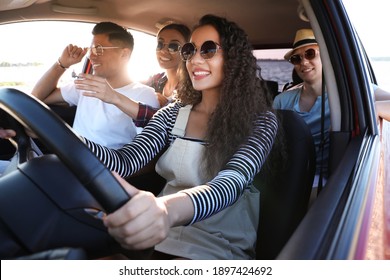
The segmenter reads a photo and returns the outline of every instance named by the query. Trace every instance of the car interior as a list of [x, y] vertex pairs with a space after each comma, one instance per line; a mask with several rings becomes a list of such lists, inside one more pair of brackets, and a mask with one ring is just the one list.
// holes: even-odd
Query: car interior
[[[291, 48], [294, 33], [301, 28], [312, 28], [320, 45], [325, 84], [329, 93], [329, 105], [331, 109], [330, 157], [329, 164], [330, 176], [324, 189], [312, 205], [310, 197], [315, 170], [315, 148], [308, 126], [295, 112], [278, 109], [277, 115], [280, 122], [280, 133], [284, 134], [287, 160], [280, 162], [280, 152], [273, 149], [263, 169], [254, 179], [254, 184], [261, 192], [259, 225], [256, 248], [256, 259], [337, 259], [354, 258], [357, 254], [361, 238], [356, 232], [360, 232], [361, 218], [370, 203], [365, 196], [372, 180], [367, 170], [376, 171], [380, 149], [373, 102], [368, 96], [372, 96], [370, 83], [375, 77], [366, 54], [347, 18], [341, 1], [281, 0], [208, 1], [154, 0], [143, 1], [47, 0], [14, 1], [8, 0], [0, 2], [0, 17], [3, 24], [21, 21], [54, 20], [96, 22], [111, 21], [154, 36], [159, 27], [168, 21], [183, 22], [192, 27], [201, 16], [211, 12], [226, 16], [235, 21], [246, 31], [255, 50]], [[11, 141], [0, 139], [1, 160], [13, 158], [15, 163], [0, 180], [0, 259], [97, 259], [112, 255], [121, 254], [131, 259], [147, 259], [151, 250], [127, 251], [120, 247], [108, 234], [101, 221], [102, 214], [114, 211], [130, 198], [106, 167], [89, 151], [71, 129], [75, 109], [45, 105], [19, 90], [7, 87], [0, 90], [0, 127], [9, 127], [21, 132]], [[156, 181], [162, 187], [165, 182], [154, 173], [146, 173], [128, 180], [139, 188]], [[42, 153], [37, 156], [37, 149], [24, 131], [26, 127], [39, 138], [34, 139]], [[268, 84], [273, 95], [278, 94], [281, 85], [271, 79]], [[293, 74], [287, 87], [294, 86], [301, 81], [292, 80]], [[59, 174], [63, 180], [57, 180]]]

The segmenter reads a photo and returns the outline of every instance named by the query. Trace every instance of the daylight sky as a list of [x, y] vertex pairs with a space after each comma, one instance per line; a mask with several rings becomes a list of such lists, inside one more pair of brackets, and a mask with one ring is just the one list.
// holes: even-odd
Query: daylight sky
[[390, 25], [390, 16], [388, 8], [389, 0], [343, 0], [345, 6], [352, 22], [357, 30], [367, 52], [370, 57], [378, 57], [383, 56], [390, 57], [390, 37], [388, 34], [388, 28]]

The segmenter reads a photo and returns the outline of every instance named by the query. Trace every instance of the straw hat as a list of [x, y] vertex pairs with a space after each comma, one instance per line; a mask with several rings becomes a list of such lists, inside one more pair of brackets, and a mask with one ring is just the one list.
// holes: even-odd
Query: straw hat
[[295, 50], [304, 46], [312, 45], [316, 45], [318, 44], [314, 36], [312, 29], [301, 29], [296, 32], [296, 33], [293, 45], [293, 49], [286, 53], [284, 57], [287, 61]]

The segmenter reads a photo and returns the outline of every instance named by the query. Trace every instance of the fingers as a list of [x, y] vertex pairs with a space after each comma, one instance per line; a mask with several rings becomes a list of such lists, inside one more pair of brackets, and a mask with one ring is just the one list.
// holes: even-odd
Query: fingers
[[16, 136], [16, 132], [14, 130], [8, 129], [4, 129], [0, 128], [0, 138], [7, 139], [9, 139]]
[[168, 233], [169, 226], [167, 214], [167, 210], [163, 201], [157, 198], [151, 193], [139, 190], [132, 186], [116, 174], [113, 174], [130, 195], [132, 198], [118, 210], [104, 218], [104, 223], [108, 228], [109, 233], [125, 248], [130, 249], [144, 249], [155, 245], [165, 239]]
[[87, 52], [88, 48], [85, 48], [79, 47], [75, 45], [69, 44], [64, 50], [60, 57], [60, 59], [61, 63], [67, 67], [67, 68], [74, 64], [79, 63], [83, 58]]
[[85, 48], [79, 47], [75, 45], [69, 44], [67, 48], [67, 52], [70, 57], [74, 58], [79, 59], [83, 58], [86, 53], [88, 49], [89, 48]]
[[88, 74], [83, 74], [83, 73], [78, 75], [79, 78], [74, 81], [75, 85], [77, 89], [86, 91], [88, 94], [88, 92], [94, 94], [92, 93], [102, 92], [104, 91], [100, 89], [103, 88], [103, 82], [106, 80], [99, 77]]
[[74, 81], [76, 88], [83, 91], [82, 94], [85, 96], [98, 98], [104, 102], [112, 104], [115, 100], [116, 94], [115, 90], [113, 90], [109, 83], [104, 78], [89, 74], [80, 74], [78, 79]]

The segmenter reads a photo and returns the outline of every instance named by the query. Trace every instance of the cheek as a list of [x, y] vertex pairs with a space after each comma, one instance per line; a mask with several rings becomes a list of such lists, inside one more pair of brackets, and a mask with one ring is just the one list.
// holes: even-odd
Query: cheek
[[214, 69], [216, 70], [214, 70], [217, 77], [219, 83], [222, 84], [224, 77], [224, 68], [223, 59], [221, 59], [217, 61], [219, 62], [217, 64], [216, 62]]
[[176, 63], [178, 66], [182, 60], [181, 59], [180, 55], [178, 54], [173, 54], [172, 56], [174, 63]]
[[191, 75], [190, 64], [190, 62], [188, 61], [185, 62], [186, 71], [187, 71], [189, 75]]

